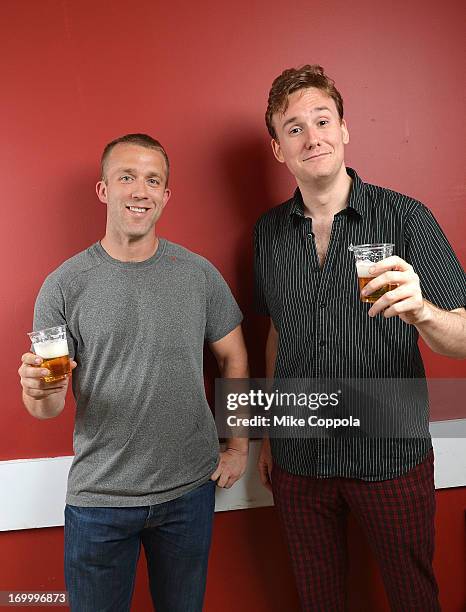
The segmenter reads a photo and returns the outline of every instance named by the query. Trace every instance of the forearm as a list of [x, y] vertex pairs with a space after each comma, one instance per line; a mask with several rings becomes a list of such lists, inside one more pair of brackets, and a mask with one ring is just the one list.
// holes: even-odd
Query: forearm
[[[222, 378], [243, 378], [245, 379], [249, 377], [249, 371], [246, 354], [233, 357], [225, 357], [219, 364], [220, 373]], [[233, 437], [226, 440], [226, 448], [228, 449], [237, 451], [242, 454], [248, 454], [249, 442], [248, 438]]]
[[227, 356], [217, 360], [220, 372], [222, 378], [249, 378], [249, 370], [246, 352], [243, 355]]
[[458, 312], [452, 312], [441, 310], [429, 302], [425, 301], [423, 313], [420, 321], [414, 324], [420, 335], [429, 347], [436, 353], [446, 356], [459, 359], [466, 358], [466, 317], [462, 314]]
[[61, 393], [54, 394], [42, 399], [34, 398], [28, 395], [23, 391], [22, 395], [23, 403], [29, 413], [34, 417], [40, 419], [49, 419], [58, 416], [63, 411], [65, 403], [65, 394]]

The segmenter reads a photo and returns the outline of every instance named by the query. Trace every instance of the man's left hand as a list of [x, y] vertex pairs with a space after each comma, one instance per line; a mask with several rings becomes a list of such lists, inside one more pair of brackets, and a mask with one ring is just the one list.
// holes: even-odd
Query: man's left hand
[[376, 263], [368, 272], [378, 275], [367, 284], [362, 294], [369, 295], [387, 284], [398, 285], [396, 288], [386, 293], [374, 303], [368, 312], [369, 316], [373, 317], [382, 312], [385, 318], [397, 316], [406, 323], [415, 325], [423, 321], [426, 305], [421, 292], [419, 278], [410, 264], [395, 255]]
[[211, 480], [217, 481], [217, 486], [221, 488], [229, 488], [243, 475], [246, 470], [248, 454], [249, 453], [230, 448], [227, 448], [225, 451], [220, 453], [220, 460], [217, 469], [211, 476]]

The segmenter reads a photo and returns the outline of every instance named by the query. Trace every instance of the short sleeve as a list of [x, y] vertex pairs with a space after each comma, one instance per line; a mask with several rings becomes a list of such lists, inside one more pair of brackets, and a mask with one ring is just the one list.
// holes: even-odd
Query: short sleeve
[[266, 259], [264, 256], [264, 250], [262, 242], [262, 234], [260, 230], [259, 223], [257, 223], [254, 229], [254, 242], [253, 246], [254, 254], [254, 302], [256, 313], [268, 316], [270, 315], [267, 303], [264, 280], [266, 272]]
[[423, 297], [438, 307], [448, 311], [466, 306], [466, 279], [464, 271], [459, 261], [441, 228], [431, 212], [424, 205], [420, 205], [407, 221], [406, 228], [407, 261], [413, 266], [414, 270], [419, 276]]
[[[62, 290], [54, 274], [51, 274], [44, 282], [35, 301], [33, 328], [35, 331], [61, 325], [67, 325], [65, 302]], [[68, 327], [67, 327], [67, 338], [70, 357], [75, 360], [76, 352], [76, 345]]]
[[213, 265], [209, 263], [206, 269], [206, 280], [207, 284], [206, 291], [207, 295], [206, 312], [206, 320], [205, 339], [209, 342], [215, 342], [221, 339], [227, 335], [237, 327], [241, 323], [243, 316], [229, 287], [219, 272]]

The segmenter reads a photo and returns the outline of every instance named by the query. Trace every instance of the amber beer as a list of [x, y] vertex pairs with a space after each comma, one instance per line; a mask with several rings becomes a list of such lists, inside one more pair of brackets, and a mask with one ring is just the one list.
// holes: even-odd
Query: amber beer
[[356, 264], [361, 301], [367, 303], [374, 303], [387, 292], [397, 287], [393, 284], [386, 284], [374, 292], [367, 296], [362, 296], [361, 292], [364, 288], [376, 276], [371, 276], [368, 271], [374, 264], [374, 262], [366, 261], [358, 262]]
[[50, 375], [43, 377], [43, 380], [47, 383], [53, 383], [67, 378], [71, 372], [71, 365], [69, 357], [68, 343], [66, 337], [66, 326], [60, 326], [51, 328], [28, 334], [32, 340], [34, 352], [44, 360], [38, 367], [50, 370]]
[[42, 352], [42, 355], [36, 348], [35, 352], [44, 360], [40, 366], [41, 368], [45, 368], [50, 371], [50, 375], [43, 377], [44, 381], [48, 383], [54, 382], [65, 379], [71, 372], [71, 366], [68, 352], [64, 355], [46, 357], [48, 355], [54, 354], [57, 352], [63, 352], [63, 346], [61, 351], [55, 350], [55, 347], [50, 347], [50, 352], [48, 349]]
[[392, 255], [393, 253], [394, 244], [390, 243], [374, 243], [372, 244], [351, 245], [347, 248], [354, 253], [357, 274], [361, 301], [367, 303], [374, 303], [387, 292], [395, 288], [398, 285], [390, 284], [386, 284], [368, 296], [362, 296], [361, 292], [370, 281], [377, 276], [369, 273], [370, 268], [380, 261]]

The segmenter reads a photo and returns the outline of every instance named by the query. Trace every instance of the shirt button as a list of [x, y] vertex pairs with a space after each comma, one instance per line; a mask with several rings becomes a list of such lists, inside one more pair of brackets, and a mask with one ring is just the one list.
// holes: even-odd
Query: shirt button
[[326, 307], [326, 303], [324, 302], [320, 302], [319, 305], [321, 309], [322, 307], [322, 309]]
[[312, 238], [313, 234], [312, 233], [308, 233], [307, 236], [308, 238]]
[[323, 347], [324, 346], [326, 345], [326, 341], [324, 340], [320, 340], [319, 343], [319, 345]]

